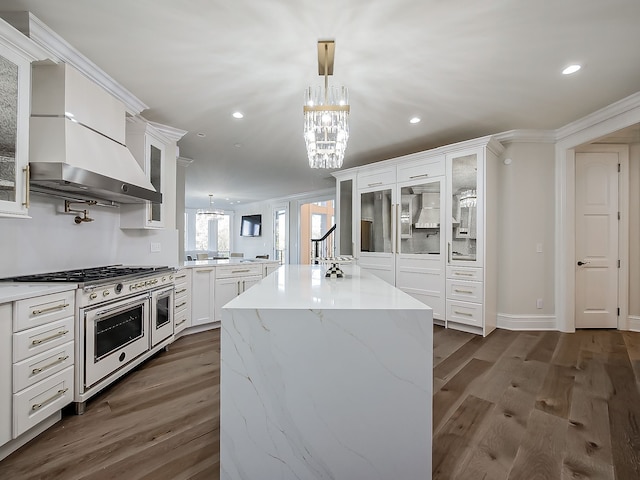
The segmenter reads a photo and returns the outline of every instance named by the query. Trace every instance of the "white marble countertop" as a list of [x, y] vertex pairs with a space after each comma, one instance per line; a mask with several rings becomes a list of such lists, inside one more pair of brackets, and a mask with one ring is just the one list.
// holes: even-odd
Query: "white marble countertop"
[[278, 263], [278, 260], [259, 259], [231, 258], [227, 259], [207, 260], [183, 261], [183, 267], [200, 267], [211, 266], [228, 265], [245, 264], [249, 265], [253, 264]]
[[253, 309], [309, 309], [313, 310], [332, 309], [356, 309], [360, 310], [373, 309], [403, 309], [422, 310], [431, 308], [370, 273], [362, 270], [356, 265], [347, 265], [341, 266], [346, 276], [342, 278], [325, 278], [326, 266], [312, 265], [285, 265], [228, 303], [222, 308]]
[[27, 298], [54, 293], [55, 293], [77, 289], [77, 284], [71, 283], [73, 284], [66, 283], [64, 284], [40, 283], [6, 282], [8, 283], [0, 283], [0, 303], [6, 303]]

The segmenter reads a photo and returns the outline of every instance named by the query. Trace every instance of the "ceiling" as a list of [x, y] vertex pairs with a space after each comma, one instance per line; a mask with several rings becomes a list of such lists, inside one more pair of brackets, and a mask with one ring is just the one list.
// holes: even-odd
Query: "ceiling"
[[[475, 137], [515, 129], [556, 129], [640, 90], [640, 2], [636, 0], [491, 1], [463, 0], [325, 0], [321, 2], [304, 0], [181, 0], [0, 0], [0, 11], [30, 11], [150, 107], [141, 114], [150, 120], [189, 131], [179, 143], [181, 156], [195, 160], [186, 170], [186, 206], [208, 207], [211, 193], [217, 208], [233, 209], [239, 204], [324, 189], [335, 185], [329, 171], [309, 169], [302, 134], [303, 89], [324, 81], [317, 73], [317, 40], [334, 39], [336, 43], [334, 74], [329, 84], [349, 87], [351, 110], [350, 133], [343, 169]], [[564, 76], [560, 71], [573, 62], [584, 66], [576, 75]], [[245, 114], [241, 121], [231, 116], [236, 110]], [[408, 123], [413, 115], [423, 119], [419, 124]]]

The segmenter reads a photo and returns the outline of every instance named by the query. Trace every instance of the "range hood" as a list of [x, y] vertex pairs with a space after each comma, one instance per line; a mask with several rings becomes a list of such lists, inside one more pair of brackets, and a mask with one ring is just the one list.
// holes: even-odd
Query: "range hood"
[[419, 213], [418, 218], [414, 225], [415, 228], [435, 228], [439, 227], [439, 219], [440, 213], [438, 200], [437, 196], [440, 194], [435, 194], [426, 193], [422, 193], [422, 207]]
[[140, 165], [125, 145], [126, 110], [122, 103], [69, 65], [60, 64], [56, 65], [34, 65], [32, 75], [33, 87], [30, 127], [30, 183], [44, 191], [72, 193], [88, 197], [123, 203], [162, 202], [162, 194], [155, 189]]

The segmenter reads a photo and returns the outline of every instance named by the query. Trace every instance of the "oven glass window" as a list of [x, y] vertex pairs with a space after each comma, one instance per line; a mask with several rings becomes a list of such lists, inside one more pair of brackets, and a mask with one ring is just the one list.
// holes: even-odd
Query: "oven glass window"
[[96, 321], [95, 358], [97, 360], [122, 347], [134, 340], [142, 337], [144, 333], [143, 327], [144, 311], [144, 305], [138, 305], [138, 306], [108, 317]]
[[169, 295], [161, 297], [157, 298], [156, 307], [157, 311], [156, 318], [156, 329], [160, 328], [170, 322], [169, 310], [170, 302], [170, 296]]

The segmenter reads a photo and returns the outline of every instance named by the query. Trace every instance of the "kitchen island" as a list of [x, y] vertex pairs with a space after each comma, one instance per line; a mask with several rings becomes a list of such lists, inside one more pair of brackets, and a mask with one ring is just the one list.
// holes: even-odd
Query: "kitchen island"
[[221, 341], [221, 479], [404, 479], [431, 479], [432, 389], [432, 309], [356, 266], [344, 266], [345, 278], [325, 278], [325, 267], [287, 264], [223, 307]]

